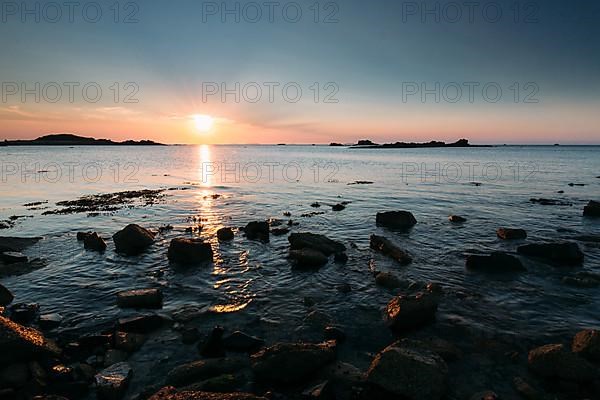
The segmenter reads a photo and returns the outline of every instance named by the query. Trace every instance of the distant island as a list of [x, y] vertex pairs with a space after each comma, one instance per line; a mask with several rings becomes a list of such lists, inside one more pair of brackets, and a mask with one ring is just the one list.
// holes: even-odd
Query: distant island
[[0, 146], [51, 146], [53, 145], [60, 146], [101, 145], [118, 145], [123, 146], [127, 145], [150, 146], [165, 146], [163, 144], [148, 140], [143, 140], [139, 141], [129, 140], [118, 142], [107, 139], [98, 139], [79, 136], [72, 134], [50, 134], [31, 140], [6, 140], [0, 142]]
[[488, 145], [471, 145], [467, 139], [461, 139], [452, 143], [447, 143], [440, 141], [433, 141], [422, 143], [408, 142], [400, 142], [381, 144], [374, 143], [370, 140], [365, 139], [357, 142], [358, 143], [349, 147], [353, 148], [362, 149], [384, 148], [436, 148], [449, 147], [454, 148], [461, 147], [493, 147]]

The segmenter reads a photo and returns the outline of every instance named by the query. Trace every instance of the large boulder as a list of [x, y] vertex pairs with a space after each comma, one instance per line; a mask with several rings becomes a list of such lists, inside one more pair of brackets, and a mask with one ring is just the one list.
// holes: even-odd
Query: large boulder
[[11, 291], [1, 284], [0, 285], [0, 307], [2, 307], [6, 306], [11, 303], [14, 298], [14, 295], [10, 292]]
[[205, 242], [201, 239], [175, 238], [171, 240], [168, 252], [168, 257], [170, 261], [176, 262], [182, 264], [194, 264], [212, 261], [213, 257], [212, 248], [210, 244]]
[[45, 338], [43, 334], [35, 329], [23, 326], [0, 315], [0, 365], [6, 365], [13, 362], [20, 361], [26, 361], [42, 357], [57, 357], [61, 352], [55, 343]]
[[593, 329], [587, 329], [577, 333], [574, 338], [572, 344], [572, 351], [592, 361], [596, 362], [600, 362], [600, 331]]
[[216, 234], [219, 241], [228, 241], [233, 239], [234, 237], [234, 233], [232, 229], [228, 227], [224, 227], [217, 230]]
[[96, 232], [92, 232], [94, 233], [87, 234], [83, 239], [85, 249], [101, 252], [106, 250], [107, 246], [104, 240]]
[[440, 400], [445, 392], [446, 377], [448, 372], [448, 367], [440, 356], [424, 348], [404, 345], [401, 341], [387, 347], [374, 358], [367, 373], [367, 382], [377, 386], [385, 391], [410, 400]]
[[388, 211], [386, 212], [381, 212], [377, 213], [376, 218], [376, 225], [382, 226], [390, 228], [401, 229], [407, 229], [413, 227], [417, 222], [413, 214], [407, 211]]
[[270, 227], [268, 222], [264, 221], [253, 221], [248, 223], [244, 229], [245, 234], [248, 239], [253, 240], [258, 240], [266, 242], [270, 241], [269, 240], [269, 231]]
[[381, 236], [375, 235], [371, 235], [370, 240], [370, 247], [375, 250], [395, 260], [402, 265], [406, 265], [412, 262], [412, 257], [406, 252], [387, 239]]
[[518, 247], [517, 252], [526, 256], [539, 258], [554, 264], [560, 265], [573, 266], [581, 265], [584, 260], [584, 254], [576, 243], [566, 242], [562, 242], [558, 243], [529, 244]]
[[485, 272], [507, 272], [524, 271], [525, 269], [520, 260], [514, 256], [501, 252], [494, 252], [488, 255], [468, 255], [466, 259], [466, 269]]
[[506, 240], [512, 240], [525, 239], [527, 238], [527, 234], [525, 230], [524, 229], [512, 228], [499, 228], [496, 232], [498, 237], [501, 239]]
[[131, 224], [113, 235], [113, 240], [117, 252], [129, 255], [136, 255], [141, 253], [154, 242], [154, 234], [150, 231], [136, 224]]
[[571, 352], [561, 344], [549, 344], [531, 350], [528, 355], [528, 365], [531, 371], [542, 377], [549, 378], [559, 378], [571, 381], [582, 382], [587, 382], [592, 381], [598, 377], [598, 372], [596, 367], [583, 358], [576, 354]]
[[334, 341], [331, 341], [320, 344], [300, 343], [280, 343], [262, 350], [256, 353], [251, 356], [252, 369], [257, 379], [276, 383], [289, 384], [302, 382], [318, 371], [318, 369], [333, 361], [336, 356], [335, 349], [336, 345]]
[[388, 326], [393, 330], [399, 332], [418, 328], [434, 321], [439, 302], [439, 293], [433, 290], [428, 290], [414, 294], [404, 295], [404, 294], [394, 297], [386, 306], [384, 318]]
[[252, 394], [240, 392], [226, 393], [220, 393], [200, 391], [193, 390], [179, 391], [172, 387], [165, 387], [148, 399], [151, 400], [267, 400], [267, 398], [258, 396]]
[[304, 232], [306, 233], [292, 233], [288, 238], [289, 243], [292, 250], [309, 249], [315, 250], [320, 252], [327, 256], [329, 256], [333, 254], [344, 253], [346, 249], [344, 244], [333, 240], [324, 235]]
[[133, 370], [129, 364], [125, 362], [118, 362], [103, 370], [95, 375], [95, 381], [98, 398], [106, 400], [117, 400], [123, 397], [129, 383], [133, 374]]
[[584, 208], [583, 214], [584, 216], [593, 217], [600, 217], [600, 202], [594, 201], [589, 201], [589, 202]]
[[117, 305], [122, 308], [162, 308], [163, 296], [161, 289], [137, 289], [135, 290], [128, 290], [117, 293]]

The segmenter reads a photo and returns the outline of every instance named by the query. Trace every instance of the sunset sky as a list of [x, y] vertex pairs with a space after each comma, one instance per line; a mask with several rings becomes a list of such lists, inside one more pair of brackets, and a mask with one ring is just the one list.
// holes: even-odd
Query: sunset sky
[[[82, 10], [86, 0], [74, 11], [72, 22], [67, 7], [55, 23], [56, 9], [44, 9], [45, 2], [26, 2], [33, 14], [23, 14], [21, 2], [3, 2], [0, 31], [2, 97], [0, 105], [0, 139], [34, 138], [47, 133], [66, 132], [109, 139], [149, 139], [166, 143], [304, 143], [354, 142], [362, 137], [381, 142], [470, 139], [474, 143], [600, 143], [600, 1], [544, 1], [534, 2], [494, 1], [503, 15], [494, 23], [498, 9], [484, 9], [485, 1], [472, 11], [463, 6], [461, 19], [453, 23], [456, 12], [447, 2], [357, 1], [319, 2], [316, 16], [314, 1], [278, 2], [270, 22], [267, 7], [260, 1], [262, 17], [257, 18], [251, 1], [226, 2], [228, 9], [240, 12], [224, 13], [222, 1], [206, 2], [196, 0], [120, 2], [117, 16], [112, 1], [99, 1], [103, 15], [97, 18], [95, 9]], [[92, 81], [103, 90], [98, 102], [85, 101], [81, 88]], [[239, 81], [238, 103], [233, 95], [207, 94], [212, 82], [234, 91]], [[422, 102], [421, 93], [407, 94], [416, 87], [434, 88], [440, 83], [439, 103], [431, 92]], [[287, 84], [292, 98], [298, 86], [303, 92], [297, 102], [286, 101], [282, 87]], [[492, 97], [497, 86], [503, 92], [497, 103], [485, 98], [482, 87], [487, 86]], [[22, 99], [22, 84], [34, 93], [39, 82], [39, 103], [31, 92]], [[434, 14], [422, 14], [423, 5], [439, 10], [439, 22]], [[465, 82], [477, 82], [471, 103]], [[66, 82], [78, 83], [71, 103]], [[61, 97], [53, 104], [56, 93], [54, 82], [63, 88]], [[268, 82], [277, 83], [270, 102]], [[262, 96], [254, 103], [256, 85], [262, 88]], [[463, 87], [462, 97], [456, 101], [456, 85]], [[138, 103], [126, 102], [128, 93]], [[299, 5], [302, 17], [295, 17]]]

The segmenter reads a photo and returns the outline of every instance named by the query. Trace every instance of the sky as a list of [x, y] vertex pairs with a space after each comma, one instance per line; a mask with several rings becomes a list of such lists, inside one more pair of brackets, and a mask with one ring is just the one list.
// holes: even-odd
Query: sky
[[379, 142], [469, 139], [473, 143], [529, 143], [600, 144], [600, 1], [394, 1], [205, 1], [195, 0], [60, 2], [39, 1], [2, 1], [0, 15], [0, 139], [21, 139], [62, 132], [115, 140], [148, 139], [166, 143], [348, 143], [367, 138]]

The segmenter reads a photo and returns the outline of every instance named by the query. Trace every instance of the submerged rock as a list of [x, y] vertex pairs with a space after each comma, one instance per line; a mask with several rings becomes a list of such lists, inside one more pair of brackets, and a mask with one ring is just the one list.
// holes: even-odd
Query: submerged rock
[[286, 234], [289, 233], [289, 228], [274, 228], [272, 229], [271, 230], [271, 234], [273, 234], [275, 236], [281, 236]]
[[572, 206], [573, 204], [569, 202], [561, 200], [556, 199], [536, 198], [531, 198], [529, 202], [534, 203], [542, 205], [549, 205], [568, 206]]
[[13, 362], [22, 361], [26, 361], [42, 357], [57, 357], [61, 352], [55, 343], [45, 338], [43, 334], [35, 329], [31, 328], [25, 327], [0, 315], [0, 365], [6, 365]]
[[403, 287], [408, 287], [408, 283], [400, 279], [395, 275], [389, 272], [383, 272], [377, 271], [375, 274], [375, 281], [377, 285], [390, 289], [393, 289]]
[[494, 252], [489, 255], [468, 255], [466, 259], [466, 269], [487, 272], [508, 272], [525, 271], [526, 269], [518, 258], [509, 254], [501, 252]]
[[206, 243], [201, 239], [175, 238], [171, 240], [168, 251], [168, 257], [170, 261], [182, 264], [196, 264], [205, 262], [209, 262], [213, 260], [213, 252], [210, 243]]
[[0, 258], [3, 262], [7, 264], [24, 263], [28, 262], [28, 257], [25, 255], [19, 252], [13, 251], [5, 251], [0, 254]]
[[258, 396], [252, 394], [240, 392], [226, 393], [220, 393], [200, 391], [191, 390], [183, 391], [178, 391], [172, 387], [165, 387], [148, 399], [151, 400], [267, 400], [267, 398]]
[[539, 258], [555, 264], [571, 266], [576, 265], [581, 265], [584, 259], [584, 255], [576, 243], [566, 242], [560, 243], [529, 244], [518, 247], [517, 252], [526, 256]]
[[240, 352], [251, 352], [258, 349], [263, 346], [264, 346], [265, 342], [264, 340], [244, 333], [239, 331], [236, 331], [222, 339], [224, 347], [228, 350]]
[[401, 249], [389, 240], [383, 237], [375, 235], [371, 235], [370, 240], [370, 247], [375, 250], [395, 260], [402, 265], [406, 265], [412, 262], [412, 257], [408, 253]]
[[251, 356], [252, 369], [255, 375], [258, 380], [286, 384], [299, 383], [304, 381], [316, 372], [322, 367], [331, 362], [335, 359], [335, 342], [332, 341], [319, 344], [303, 343], [280, 343], [262, 350]]
[[587, 329], [577, 333], [574, 338], [572, 344], [572, 352], [582, 356], [593, 362], [600, 362], [600, 331], [592, 329]]
[[216, 233], [218, 240], [222, 241], [226, 241], [233, 240], [234, 236], [234, 233], [232, 229], [228, 227], [224, 227], [219, 229]]
[[346, 249], [344, 244], [333, 240], [324, 235], [309, 233], [292, 233], [288, 238], [289, 243], [292, 250], [309, 249], [315, 250], [320, 252], [327, 256], [338, 253], [344, 253]]
[[413, 227], [417, 222], [413, 214], [407, 211], [389, 211], [387, 212], [381, 212], [377, 213], [376, 218], [376, 223], [378, 226], [382, 226], [390, 228], [407, 229]]
[[528, 355], [528, 365], [531, 370], [538, 375], [547, 378], [559, 378], [571, 381], [582, 382], [592, 381], [598, 377], [598, 373], [596, 367], [578, 355], [569, 351], [561, 344], [549, 344], [531, 350]]
[[505, 240], [512, 240], [525, 239], [527, 238], [527, 234], [525, 230], [524, 229], [508, 228], [499, 228], [496, 232], [498, 237]]
[[407, 346], [397, 342], [386, 348], [374, 358], [367, 373], [367, 382], [377, 386], [386, 391], [401, 397], [413, 400], [440, 400], [445, 392], [446, 377], [448, 372], [448, 367], [442, 358], [433, 352], [417, 347]]
[[600, 217], [600, 202], [594, 201], [589, 201], [589, 203], [585, 206], [583, 211], [583, 215], [589, 217]]
[[129, 255], [134, 255], [141, 254], [148, 247], [154, 243], [154, 234], [148, 230], [136, 224], [131, 224], [113, 235], [113, 239], [115, 246], [117, 252]]
[[258, 240], [266, 242], [270, 241], [269, 240], [269, 229], [270, 227], [268, 222], [264, 221], [253, 221], [248, 223], [244, 229], [245, 234], [248, 239], [253, 240]]
[[204, 380], [213, 377], [225, 374], [234, 373], [250, 365], [247, 358], [212, 358], [192, 362], [180, 365], [171, 370], [167, 375], [166, 382], [169, 385], [180, 387]]
[[418, 328], [434, 321], [439, 302], [439, 294], [435, 291], [428, 289], [427, 291], [421, 292], [414, 295], [400, 295], [392, 299], [386, 307], [385, 314], [385, 320], [387, 324], [392, 330], [400, 332], [413, 329]]
[[456, 215], [452, 215], [448, 218], [450, 222], [455, 223], [463, 223], [467, 221], [467, 219], [461, 216]]
[[343, 204], [336, 204], [332, 206], [332, 211], [341, 211], [345, 209], [347, 207]]
[[295, 267], [301, 269], [316, 269], [320, 268], [325, 265], [328, 261], [328, 257], [319, 251], [318, 250], [303, 248], [305, 249], [294, 250], [290, 250], [289, 255], [290, 258], [295, 261]]
[[163, 295], [161, 289], [138, 289], [134, 290], [128, 290], [117, 293], [117, 303], [119, 307], [124, 308], [162, 308], [163, 300]]
[[6, 306], [12, 302], [14, 298], [14, 295], [10, 292], [11, 291], [1, 284], [0, 285], [0, 307], [2, 307]]
[[106, 250], [107, 246], [104, 240], [95, 232], [87, 235], [83, 240], [84, 244], [84, 248], [95, 251], [102, 252]]
[[97, 394], [100, 399], [111, 400], [117, 400], [123, 397], [133, 373], [131, 366], [125, 362], [119, 362], [99, 372], [95, 377], [95, 381], [97, 390]]
[[220, 326], [215, 326], [210, 333], [203, 342], [199, 343], [198, 347], [200, 354], [204, 357], [210, 358], [225, 357], [225, 350], [223, 340], [224, 329]]

